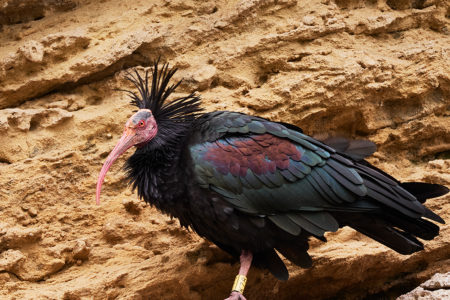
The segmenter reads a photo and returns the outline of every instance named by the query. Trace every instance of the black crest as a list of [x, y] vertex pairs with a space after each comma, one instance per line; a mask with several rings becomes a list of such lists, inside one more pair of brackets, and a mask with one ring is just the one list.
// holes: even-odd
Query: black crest
[[128, 72], [126, 79], [133, 83], [138, 90], [138, 94], [128, 90], [124, 90], [129, 94], [132, 99], [131, 103], [135, 105], [140, 109], [150, 109], [159, 124], [168, 121], [179, 123], [190, 123], [195, 119], [198, 113], [202, 111], [200, 107], [201, 98], [193, 93], [187, 96], [168, 101], [168, 98], [180, 84], [181, 80], [175, 84], [169, 85], [171, 79], [177, 70], [177, 68], [170, 68], [168, 63], [162, 65], [161, 69], [158, 68], [159, 58], [154, 64], [151, 76], [151, 86], [149, 89], [149, 70], [146, 71], [144, 78], [140, 75], [138, 71], [134, 69], [134, 74]]

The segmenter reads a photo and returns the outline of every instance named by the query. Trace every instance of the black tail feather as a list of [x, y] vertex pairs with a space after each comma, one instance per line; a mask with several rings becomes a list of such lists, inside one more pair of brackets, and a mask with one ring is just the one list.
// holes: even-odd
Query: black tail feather
[[432, 211], [429, 209], [425, 207], [425, 211], [424, 216], [425, 217], [429, 219], [433, 220], [442, 224], [445, 224], [445, 222], [440, 216], [436, 214]]
[[370, 226], [373, 228], [365, 228], [368, 226], [358, 225], [352, 227], [360, 232], [373, 239], [392, 249], [401, 254], [407, 255], [419, 251], [423, 250], [423, 244], [416, 239], [411, 239], [405, 235], [401, 232], [395, 229], [390, 227], [378, 226], [377, 231], [374, 231], [375, 226]]
[[358, 215], [346, 213], [338, 213], [336, 217], [342, 225], [347, 225], [375, 240], [396, 251], [401, 254], [411, 254], [418, 251], [423, 250], [423, 245], [416, 237], [427, 240], [431, 240], [439, 234], [439, 227], [431, 222], [423, 219], [407, 217], [398, 213], [374, 213], [367, 215]]
[[[433, 184], [418, 182], [404, 182], [399, 185], [410, 193], [414, 195], [419, 202], [424, 203], [428, 199], [442, 196], [448, 193], [449, 189], [445, 186], [437, 184]], [[424, 216], [427, 218], [443, 224], [445, 224], [444, 220], [432, 211], [425, 207]]]
[[308, 244], [306, 243], [303, 245], [297, 245], [287, 244], [277, 245], [276, 249], [285, 257], [290, 261], [299, 266], [303, 268], [310, 268], [312, 265], [312, 260], [308, 253], [307, 252], [308, 248]]
[[357, 161], [360, 161], [367, 157], [371, 156], [377, 149], [376, 144], [370, 141], [366, 140], [353, 140], [342, 137], [331, 137], [324, 139], [318, 139], [323, 143], [333, 148], [351, 158]]
[[439, 226], [431, 222], [424, 219], [416, 219], [404, 216], [400, 216], [399, 214], [393, 213], [383, 215], [385, 220], [394, 226], [419, 238], [426, 240], [431, 240], [439, 234]]
[[412, 194], [423, 204], [427, 199], [442, 196], [448, 193], [449, 189], [445, 186], [437, 184], [433, 184], [418, 182], [404, 182], [399, 185]]
[[254, 253], [253, 261], [255, 266], [265, 268], [269, 270], [278, 280], [285, 281], [289, 279], [289, 274], [287, 269], [284, 263], [275, 251], [272, 249], [261, 253]]

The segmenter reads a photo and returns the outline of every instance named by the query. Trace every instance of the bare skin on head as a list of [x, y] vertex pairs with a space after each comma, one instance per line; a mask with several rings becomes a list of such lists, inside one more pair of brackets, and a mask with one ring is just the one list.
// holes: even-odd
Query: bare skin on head
[[143, 144], [148, 142], [156, 136], [158, 130], [156, 121], [150, 109], [141, 109], [128, 119], [125, 125], [124, 131], [122, 136], [112, 151], [107, 158], [100, 172], [98, 179], [96, 193], [96, 202], [98, 206], [100, 203], [100, 196], [102, 184], [108, 170], [117, 159], [121, 155], [133, 146]]

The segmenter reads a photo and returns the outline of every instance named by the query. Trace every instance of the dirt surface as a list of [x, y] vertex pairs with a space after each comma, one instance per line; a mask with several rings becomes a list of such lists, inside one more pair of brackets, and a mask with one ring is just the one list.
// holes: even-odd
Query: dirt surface
[[[201, 93], [206, 110], [235, 110], [298, 125], [310, 134], [322, 137], [337, 135], [374, 140], [379, 147], [370, 162], [402, 180], [415, 180], [450, 185], [450, 21], [450, 3], [444, 0], [413, 0], [213, 1], [176, 0], [172, 1], [0, 0], [0, 299], [222, 299], [227, 296], [238, 267], [229, 256], [191, 232], [179, 228], [179, 224], [140, 202], [126, 185], [121, 167], [127, 154], [109, 171], [103, 190], [101, 207], [94, 204], [96, 178], [105, 158], [120, 136], [124, 124], [133, 110], [126, 95], [116, 89], [133, 87], [124, 80], [125, 69], [147, 69], [158, 56], [179, 68], [176, 78], [186, 78], [178, 92], [183, 94], [196, 90]], [[246, 292], [247, 299], [359, 299], [370, 296], [392, 298], [410, 290], [436, 273], [450, 272], [450, 225], [442, 225], [440, 236], [425, 245], [425, 250], [410, 256], [402, 256], [348, 228], [327, 235], [329, 243], [312, 242], [313, 268], [306, 270], [287, 263], [291, 278], [286, 282], [279, 282], [266, 272], [251, 269]], [[429, 201], [428, 206], [450, 223], [450, 195]]]

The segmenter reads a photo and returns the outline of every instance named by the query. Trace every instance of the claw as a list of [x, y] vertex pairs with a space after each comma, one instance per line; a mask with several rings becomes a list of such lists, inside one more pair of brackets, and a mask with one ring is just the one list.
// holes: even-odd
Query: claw
[[236, 291], [232, 291], [234, 292], [231, 292], [230, 297], [229, 297], [224, 300], [246, 300], [246, 298], [240, 293]]

